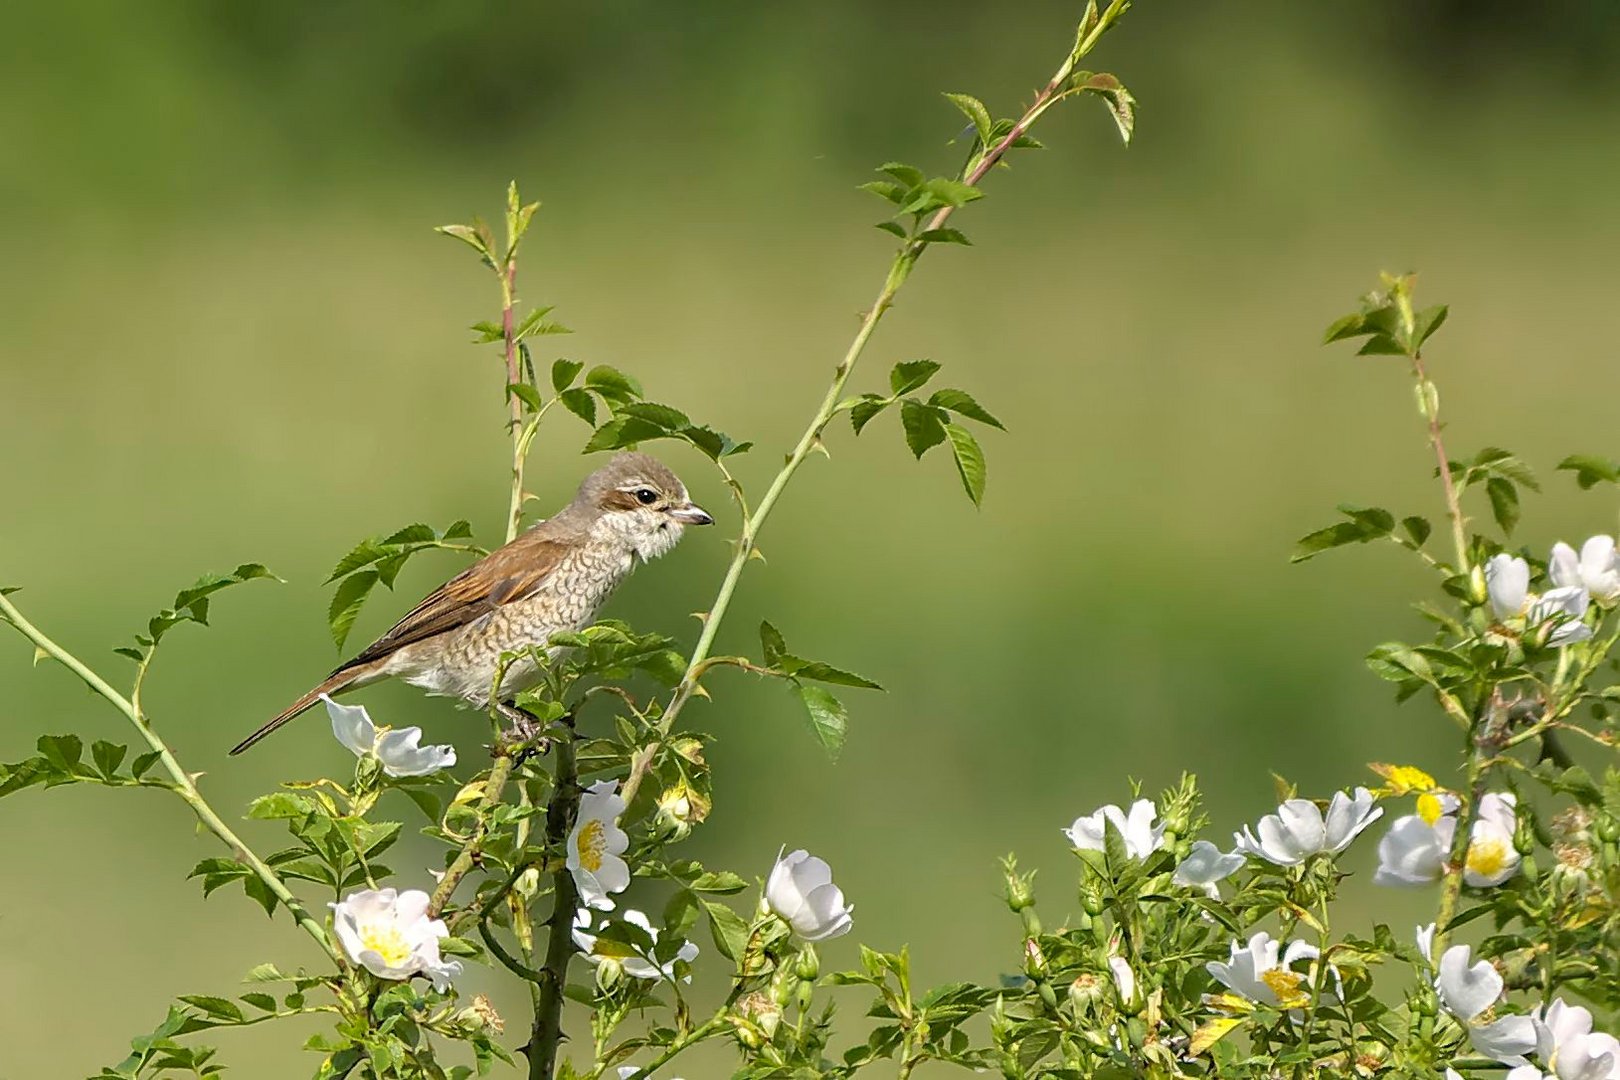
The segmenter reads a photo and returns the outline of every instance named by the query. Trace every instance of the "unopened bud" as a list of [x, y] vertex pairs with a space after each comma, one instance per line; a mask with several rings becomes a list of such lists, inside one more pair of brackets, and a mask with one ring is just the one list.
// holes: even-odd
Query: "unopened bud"
[[1004, 999], [998, 996], [989, 1013], [989, 1026], [993, 1041], [999, 1046], [1005, 1045], [1011, 1038], [1016, 1028], [1013, 1022], [1009, 1020], [1006, 1014]]
[[1597, 837], [1606, 843], [1613, 843], [1620, 839], [1620, 820], [1610, 813], [1602, 813], [1597, 818], [1595, 824]]
[[1068, 988], [1068, 998], [1077, 1011], [1083, 1012], [1102, 1000], [1105, 995], [1105, 987], [1103, 981], [1096, 975], [1089, 973], [1082, 973], [1075, 978]]
[[595, 977], [599, 989], [605, 993], [611, 990], [622, 978], [622, 966], [617, 960], [605, 958], [596, 966]]
[[782, 1010], [769, 995], [757, 991], [740, 998], [735, 1007], [737, 1038], [750, 1049], [758, 1049], [774, 1037], [782, 1016]]
[[653, 827], [662, 836], [678, 840], [690, 834], [693, 821], [693, 811], [690, 793], [684, 783], [665, 790], [659, 797]]
[[1089, 878], [1081, 884], [1079, 895], [1082, 907], [1087, 914], [1095, 916], [1102, 914], [1106, 906], [1105, 897], [1100, 882], [1094, 878]]
[[1529, 855], [1537, 849], [1537, 842], [1532, 811], [1527, 808], [1517, 808], [1516, 813], [1514, 835], [1513, 839], [1515, 850], [1521, 855]]
[[1010, 868], [1005, 875], [1005, 899], [1010, 910], [1019, 913], [1033, 906], [1035, 902], [1033, 890], [1033, 875], [1020, 875]]
[[540, 877], [538, 869], [534, 867], [529, 867], [519, 874], [512, 885], [512, 892], [526, 900], [531, 899], [535, 896], [538, 890]]
[[1032, 938], [1026, 938], [1024, 952], [1025, 952], [1024, 973], [1033, 979], [1039, 978], [1045, 971], [1046, 963], [1044, 955], [1036, 939]]
[[797, 977], [806, 981], [813, 981], [819, 976], [819, 957], [813, 945], [806, 945], [799, 953], [795, 966]]
[[1488, 600], [1488, 591], [1486, 579], [1483, 567], [1476, 564], [1470, 570], [1468, 584], [1469, 597], [1474, 605], [1483, 605]]
[[778, 1006], [785, 1007], [793, 1002], [800, 980], [792, 968], [784, 966], [779, 968], [773, 976], [770, 985], [770, 997]]

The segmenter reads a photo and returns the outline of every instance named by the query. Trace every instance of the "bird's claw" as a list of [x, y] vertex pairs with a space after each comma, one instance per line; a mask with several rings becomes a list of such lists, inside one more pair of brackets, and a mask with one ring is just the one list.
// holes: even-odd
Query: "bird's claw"
[[538, 718], [525, 710], [507, 703], [497, 703], [496, 711], [509, 724], [508, 728], [500, 733], [492, 750], [496, 755], [518, 753], [526, 756], [529, 752], [543, 754], [549, 749], [550, 739], [541, 736]]

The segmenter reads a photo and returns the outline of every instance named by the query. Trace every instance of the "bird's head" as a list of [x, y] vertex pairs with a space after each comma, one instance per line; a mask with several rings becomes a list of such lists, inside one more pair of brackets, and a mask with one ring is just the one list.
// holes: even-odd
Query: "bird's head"
[[621, 452], [585, 479], [575, 500], [595, 513], [592, 534], [621, 541], [645, 561], [666, 554], [679, 541], [687, 525], [712, 525], [712, 517], [692, 502], [683, 483], [665, 465], [650, 456], [635, 452]]

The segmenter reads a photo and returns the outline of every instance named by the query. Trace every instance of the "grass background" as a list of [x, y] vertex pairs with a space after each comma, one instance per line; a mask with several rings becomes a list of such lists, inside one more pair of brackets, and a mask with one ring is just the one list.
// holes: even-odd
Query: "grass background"
[[[1422, 269], [1421, 300], [1453, 305], [1431, 355], [1457, 452], [1505, 444], [1543, 470], [1550, 492], [1530, 505], [1519, 537], [1534, 549], [1616, 526], [1613, 493], [1580, 494], [1550, 467], [1569, 452], [1612, 453], [1620, 331], [1615, 77], [1604, 62], [1617, 22], [1608, 5], [1255, 3], [1142, 3], [1098, 56], [1143, 102], [1137, 143], [1123, 151], [1095, 102], [1061, 110], [1039, 132], [1052, 149], [1020, 158], [959, 221], [977, 246], [930, 253], [880, 333], [856, 389], [877, 387], [889, 362], [929, 356], [1008, 423], [987, 435], [990, 492], [976, 513], [943, 456], [912, 462], [891, 422], [856, 443], [841, 426], [774, 517], [720, 644], [741, 651], [768, 615], [799, 651], [872, 674], [889, 693], [855, 695], [848, 752], [829, 765], [781, 689], [723, 675], [689, 718], [716, 733], [717, 815], [690, 846], [703, 860], [763, 875], [780, 843], [822, 853], [857, 906], [859, 938], [887, 948], [910, 942], [922, 980], [988, 979], [1017, 965], [1014, 923], [999, 905], [994, 859], [1012, 849], [1037, 867], [1049, 924], [1073, 905], [1071, 862], [1058, 830], [1078, 814], [1197, 770], [1221, 834], [1268, 808], [1275, 770], [1315, 793], [1368, 780], [1362, 761], [1402, 759], [1450, 776], [1455, 736], [1420, 702], [1398, 708], [1358, 659], [1380, 639], [1423, 633], [1406, 604], [1430, 587], [1414, 561], [1377, 548], [1290, 567], [1289, 545], [1346, 499], [1439, 518], [1422, 432], [1398, 366], [1317, 347], [1321, 329], [1386, 269]], [[802, 428], [887, 261], [879, 203], [853, 186], [891, 157], [949, 170], [959, 118], [937, 93], [970, 90], [1007, 114], [1057, 63], [1077, 11], [1069, 3], [768, 6], [693, 2], [233, 5], [24, 4], [0, 48], [0, 574], [31, 618], [106, 672], [123, 673], [111, 651], [200, 572], [262, 559], [289, 583], [246, 587], [217, 603], [213, 630], [174, 635], [149, 684], [149, 708], [218, 806], [231, 812], [284, 777], [346, 767], [346, 755], [312, 719], [237, 761], [223, 751], [334, 664], [320, 581], [352, 542], [408, 523], [470, 517], [484, 539], [498, 532], [506, 485], [497, 353], [466, 344], [465, 326], [492, 313], [491, 282], [431, 225], [496, 212], [508, 177], [544, 199], [521, 287], [577, 331], [561, 354], [635, 371], [650, 393], [760, 446], [738, 469], [759, 484]], [[225, 993], [257, 961], [313, 962], [307, 947], [230, 893], [205, 902], [183, 873], [215, 848], [174, 799], [72, 788], [0, 804], [0, 1077], [80, 1076], [116, 1059], [176, 993]], [[0, 652], [0, 760], [21, 759], [43, 731], [125, 739], [118, 718], [15, 640]], [[721, 525], [635, 577], [610, 613], [690, 639], [727, 556]], [[477, 760], [479, 731], [442, 704], [387, 686], [362, 697], [385, 722], [421, 724]], [[544, 507], [563, 502], [584, 471], [580, 426], [565, 418], [542, 436], [531, 470]], [[1351, 851], [1346, 928], [1416, 921], [1431, 898], [1371, 892], [1368, 842]], [[284, 1076], [315, 1067], [287, 1036], [259, 1029], [223, 1040], [235, 1076]], [[455, 567], [425, 556], [361, 618], [363, 640]], [[711, 510], [726, 499], [699, 457], [659, 448]], [[433, 857], [425, 844], [390, 859], [402, 872]], [[828, 968], [853, 959], [848, 941], [828, 949]], [[722, 1053], [682, 1071], [718, 1075]]]

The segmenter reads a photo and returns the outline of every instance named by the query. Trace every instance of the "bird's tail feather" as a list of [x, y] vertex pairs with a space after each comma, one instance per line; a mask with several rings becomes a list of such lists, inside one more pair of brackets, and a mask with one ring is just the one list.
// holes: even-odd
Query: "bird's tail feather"
[[363, 669], [347, 668], [336, 672], [299, 698], [285, 710], [265, 724], [228, 752], [232, 755], [240, 754], [317, 703], [321, 696], [338, 692], [363, 679], [365, 673]]

